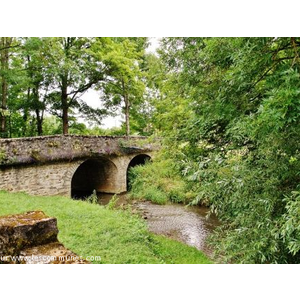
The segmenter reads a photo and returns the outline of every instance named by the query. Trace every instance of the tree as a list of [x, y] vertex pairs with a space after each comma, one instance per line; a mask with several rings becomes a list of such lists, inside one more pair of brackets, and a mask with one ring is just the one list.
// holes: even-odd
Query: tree
[[106, 38], [80, 38], [69, 37], [65, 38], [53, 38], [50, 43], [52, 48], [52, 59], [51, 61], [52, 75], [54, 79], [54, 91], [48, 96], [51, 103], [52, 113], [62, 118], [63, 130], [63, 134], [67, 134], [69, 126], [69, 117], [70, 109], [74, 108], [91, 114], [95, 117], [101, 118], [104, 112], [100, 109], [96, 110], [86, 105], [80, 98], [86, 91], [104, 79], [104, 75], [106, 71], [106, 67], [101, 60], [102, 56], [102, 52], [105, 52], [108, 44], [110, 43], [110, 39]]
[[49, 60], [51, 56], [51, 49], [48, 38], [33, 38], [16, 38], [15, 42], [18, 46], [11, 54], [10, 62], [9, 83], [8, 104], [10, 120], [18, 120], [17, 124], [20, 126], [20, 119], [18, 115], [22, 115], [23, 120], [21, 128], [13, 128], [14, 122], [10, 122], [10, 135], [14, 136], [41, 135], [43, 134], [43, 126], [44, 114], [47, 104], [47, 94], [52, 87], [53, 82]]
[[165, 133], [169, 155], [176, 161], [186, 181], [197, 194], [193, 203], [208, 204], [224, 224], [216, 231], [214, 247], [230, 261], [253, 263], [299, 263], [300, 244], [297, 211], [299, 212], [299, 171], [300, 165], [299, 146], [300, 134], [298, 129], [300, 124], [299, 102], [300, 80], [299, 68], [300, 42], [298, 38], [167, 38], [162, 41], [161, 56], [168, 71], [163, 89], [164, 96], [155, 109], [165, 111], [160, 117], [159, 126]]
[[0, 72], [1, 80], [1, 102], [0, 123], [0, 136], [2, 137], [6, 137], [7, 135], [7, 126], [6, 122], [7, 114], [7, 107], [8, 85], [8, 80], [7, 80], [9, 68], [9, 57], [10, 49], [12, 46], [13, 38], [11, 37], [1, 37], [0, 42], [0, 47], [1, 63], [0, 68], [1, 74]]
[[130, 113], [135, 106], [143, 104], [143, 96], [145, 88], [145, 85], [143, 81], [143, 74], [139, 64], [143, 54], [143, 50], [141, 51], [140, 45], [136, 43], [136, 41], [126, 38], [124, 39], [119, 39], [115, 42], [113, 51], [109, 52], [105, 57], [104, 63], [108, 66], [110, 71], [106, 78], [98, 88], [103, 91], [105, 104], [108, 109], [115, 109], [121, 106], [125, 117], [126, 131], [126, 135], [130, 136]]
[[[109, 108], [112, 111], [118, 107], [122, 107], [126, 120], [127, 134], [130, 134], [130, 112], [136, 120], [141, 120], [140, 115], [145, 113], [138, 104], [143, 103], [143, 93], [146, 82], [145, 75], [141, 70], [145, 59], [144, 50], [147, 45], [147, 38], [76, 38], [72, 37], [62, 38], [16, 38], [14, 42], [2, 37], [0, 46], [1, 56], [1, 121], [2, 131], [6, 131], [5, 135], [7, 136], [6, 120], [9, 114], [9, 136], [42, 135], [45, 111], [62, 119], [62, 133], [67, 134], [70, 126], [76, 126], [75, 115], [79, 115], [99, 124]], [[82, 100], [82, 95], [96, 85], [104, 97], [106, 107], [99, 109], [94, 109]], [[132, 120], [134, 124], [142, 124], [141, 122]]]
[[[52, 88], [53, 82], [50, 60], [51, 58], [51, 44], [49, 39], [45, 38], [35, 38], [26, 38], [23, 45], [21, 55], [24, 62], [24, 68], [27, 76], [26, 87], [26, 99], [24, 105], [27, 111], [29, 110], [34, 112], [35, 114], [37, 129], [37, 135], [43, 135], [43, 124], [49, 90]], [[24, 117], [28, 114], [25, 110]]]

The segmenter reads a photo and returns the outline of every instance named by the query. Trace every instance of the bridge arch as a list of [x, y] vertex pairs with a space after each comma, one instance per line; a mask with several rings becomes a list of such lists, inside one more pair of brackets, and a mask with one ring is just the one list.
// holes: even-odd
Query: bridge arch
[[72, 177], [71, 184], [71, 197], [76, 199], [77, 198], [82, 198], [92, 195], [93, 191], [105, 193], [114, 193], [115, 189], [118, 172], [116, 165], [110, 160], [106, 158], [91, 158], [93, 159], [88, 159], [79, 165]]
[[128, 165], [126, 174], [126, 178], [127, 190], [128, 191], [130, 187], [129, 184], [129, 175], [130, 169], [136, 166], [140, 165], [144, 165], [146, 162], [151, 160], [151, 159], [150, 155], [146, 154], [139, 154], [132, 158]]

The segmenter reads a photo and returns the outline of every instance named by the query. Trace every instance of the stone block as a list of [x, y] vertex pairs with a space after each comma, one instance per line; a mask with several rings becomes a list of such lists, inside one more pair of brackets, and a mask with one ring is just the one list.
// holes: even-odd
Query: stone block
[[41, 211], [32, 211], [21, 214], [4, 216], [0, 218], [0, 263], [19, 264], [85, 264], [89, 262], [74, 253], [70, 250], [64, 247], [64, 245], [58, 242], [57, 235], [58, 234], [57, 221], [55, 218], [51, 218], [47, 216]]
[[18, 255], [21, 249], [34, 246], [41, 245], [48, 243], [57, 241], [58, 228], [57, 227], [57, 221], [55, 218], [51, 218], [47, 216], [41, 211], [34, 211], [21, 214], [5, 216], [0, 218], [0, 256], [14, 255]]

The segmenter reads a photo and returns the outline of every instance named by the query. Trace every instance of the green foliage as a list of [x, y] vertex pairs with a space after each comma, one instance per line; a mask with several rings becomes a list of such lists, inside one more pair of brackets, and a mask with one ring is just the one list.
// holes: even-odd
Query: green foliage
[[176, 169], [173, 162], [169, 159], [167, 159], [163, 156], [154, 158], [153, 162], [146, 163], [145, 165], [140, 165], [130, 169], [130, 186], [131, 184], [130, 194], [132, 198], [149, 200], [157, 204], [164, 204], [168, 201], [185, 203], [191, 199], [191, 193], [187, 191], [187, 186]]
[[4, 150], [0, 148], [0, 163], [4, 162], [6, 158], [6, 152]]
[[44, 119], [43, 128], [43, 133], [46, 135], [52, 135], [61, 134], [62, 132], [62, 127], [61, 120], [58, 118], [54, 116], [49, 116]]
[[[300, 191], [296, 191], [292, 192], [290, 196], [284, 199], [286, 203], [286, 211], [281, 220], [281, 224], [280, 230], [278, 233], [278, 238], [282, 238], [290, 252], [294, 257], [298, 254], [300, 250], [300, 242], [299, 244], [300, 236]], [[300, 261], [298, 258], [298, 264]]]
[[137, 263], [141, 264], [150, 263], [211, 263], [211, 261], [202, 253], [196, 249], [164, 237], [157, 236], [149, 233], [145, 222], [136, 215], [134, 215], [127, 211], [119, 210], [109, 210], [102, 206], [98, 205], [92, 205], [83, 201], [75, 201], [68, 198], [59, 196], [53, 197], [46, 197], [30, 196], [23, 193], [9, 193], [0, 191], [0, 214], [3, 215], [21, 213], [34, 210], [42, 210], [49, 216], [57, 218], [59, 231], [59, 241], [77, 254], [84, 257], [91, 256], [100, 256], [102, 261], [94, 261], [94, 263]]
[[143, 190], [143, 196], [140, 197], [142, 197], [146, 200], [152, 201], [153, 203], [158, 204], [166, 204], [167, 200], [167, 194], [162, 191], [154, 187], [150, 187], [145, 187]]
[[91, 195], [84, 199], [84, 201], [86, 201], [91, 204], [98, 204], [98, 198], [96, 190], [93, 190], [93, 193]]
[[130, 135], [130, 117], [132, 109], [143, 103], [143, 96], [145, 88], [145, 85], [142, 79], [143, 75], [140, 66], [140, 61], [142, 57], [144, 49], [139, 49], [137, 41], [129, 38], [118, 38], [113, 50], [105, 55], [104, 62], [110, 69], [109, 77], [107, 80], [103, 80], [97, 87], [104, 92], [104, 103], [107, 109], [115, 111], [120, 106], [125, 116], [126, 130], [126, 135]]
[[118, 201], [118, 197], [117, 194], [114, 194], [107, 205], [106, 206], [107, 209], [111, 210], [115, 209]]
[[[130, 122], [132, 124], [134, 133], [148, 132], [146, 118], [140, 115], [149, 116], [150, 105], [142, 105], [145, 101], [144, 97], [145, 87], [148, 83], [147, 74], [141, 70], [145, 59], [144, 51], [147, 46], [147, 38], [62, 37], [48, 37], [44, 38], [32, 37], [29, 38], [1, 38], [3, 39], [12, 40], [12, 46], [8, 50], [9, 61], [4, 64], [0, 63], [0, 82], [5, 81], [7, 89], [7, 97], [0, 99], [6, 109], [0, 110], [0, 116], [5, 115], [7, 122], [7, 131], [6, 136], [15, 137], [42, 135], [53, 133], [79, 133], [89, 132], [88, 128], [78, 122], [77, 117], [85, 118], [91, 126], [100, 126], [104, 116], [115, 116], [125, 112], [124, 98], [127, 104], [127, 115], [132, 115]], [[83, 94], [91, 89], [99, 90], [99, 108], [92, 107], [82, 99]], [[49, 121], [46, 127], [47, 133], [43, 132], [44, 128], [44, 123], [49, 113], [54, 117], [59, 119], [60, 128], [49, 128]], [[126, 126], [119, 131], [126, 134]], [[2, 96], [1, 90], [2, 84], [0, 84], [0, 96]], [[1, 56], [5, 52], [1, 51]]]
[[299, 159], [300, 137], [299, 126], [300, 120], [299, 101], [300, 89], [299, 70], [300, 40], [293, 38], [167, 38], [162, 41], [161, 56], [168, 71], [167, 80], [163, 86], [164, 98], [156, 104], [157, 112], [156, 126], [165, 136], [164, 143], [171, 159], [178, 162], [179, 169], [188, 184], [197, 194], [192, 204], [202, 203], [210, 205], [211, 211], [217, 214], [223, 225], [217, 231], [212, 241], [217, 252], [231, 262], [252, 263], [299, 263], [299, 214], [298, 195], [300, 186]]

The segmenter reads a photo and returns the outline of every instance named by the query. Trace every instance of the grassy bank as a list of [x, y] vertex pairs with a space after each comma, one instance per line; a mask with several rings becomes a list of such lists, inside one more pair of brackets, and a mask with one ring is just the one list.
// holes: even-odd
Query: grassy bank
[[0, 191], [0, 215], [14, 214], [34, 210], [42, 210], [48, 215], [57, 218], [59, 230], [59, 240], [67, 247], [79, 255], [85, 256], [101, 256], [101, 263], [211, 263], [200, 251], [176, 241], [149, 233], [146, 226], [146, 223], [137, 216], [126, 211], [116, 210], [109, 210], [101, 206], [80, 201], [72, 200], [66, 197], [48, 197], [30, 196], [23, 193], [11, 193]]
[[191, 190], [187, 185], [185, 181], [183, 180], [175, 166], [173, 161], [164, 157], [156, 157], [156, 159], [151, 162], [144, 165], [140, 165], [130, 170], [130, 180], [131, 186], [130, 195], [132, 198], [149, 200], [157, 204], [166, 204], [168, 201], [178, 203], [188, 203], [192, 201], [196, 195]]

